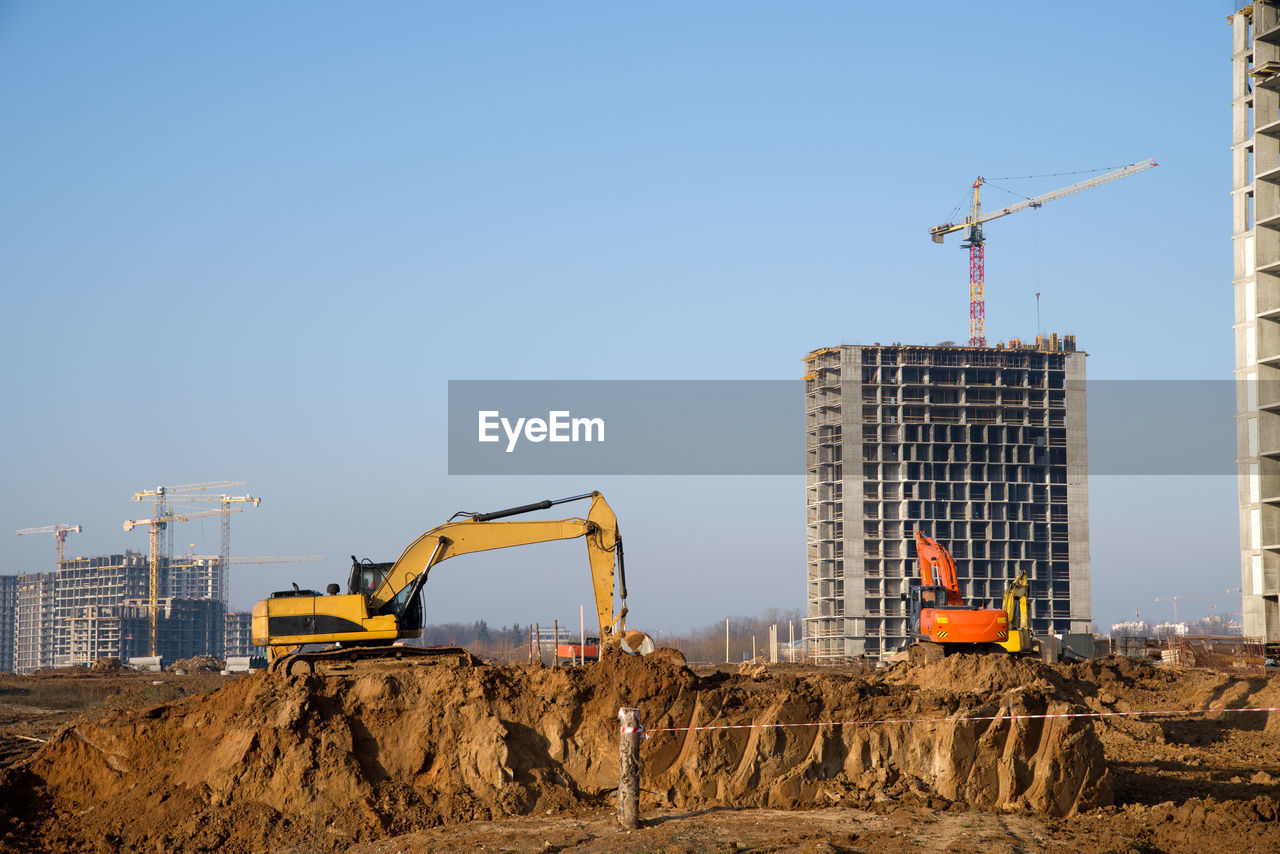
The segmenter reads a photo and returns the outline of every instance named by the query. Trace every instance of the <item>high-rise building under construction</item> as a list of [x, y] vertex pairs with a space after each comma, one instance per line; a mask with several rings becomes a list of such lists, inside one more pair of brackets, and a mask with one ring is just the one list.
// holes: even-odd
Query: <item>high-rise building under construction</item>
[[833, 661], [856, 655], [881, 657], [909, 640], [904, 594], [916, 573], [913, 534], [920, 529], [952, 552], [966, 602], [999, 605], [1007, 582], [1024, 570], [1029, 578], [1032, 627], [1037, 633], [1089, 632], [1091, 625], [1085, 402], [1085, 353], [1076, 350], [1074, 337], [1053, 335], [1026, 346], [1016, 341], [999, 347], [851, 345], [815, 350], [806, 357], [807, 647], [815, 659]]
[[1243, 633], [1280, 644], [1280, 1], [1258, 0], [1232, 14], [1232, 208], [1234, 317], [1237, 444]]

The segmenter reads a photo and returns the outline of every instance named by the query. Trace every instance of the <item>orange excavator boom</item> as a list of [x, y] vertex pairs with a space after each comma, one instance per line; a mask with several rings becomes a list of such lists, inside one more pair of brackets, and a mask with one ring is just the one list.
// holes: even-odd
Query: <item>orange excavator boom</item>
[[961, 594], [954, 561], [949, 552], [934, 540], [917, 530], [915, 536], [917, 557], [924, 587], [941, 586], [946, 589], [946, 605], [961, 606], [965, 604]]

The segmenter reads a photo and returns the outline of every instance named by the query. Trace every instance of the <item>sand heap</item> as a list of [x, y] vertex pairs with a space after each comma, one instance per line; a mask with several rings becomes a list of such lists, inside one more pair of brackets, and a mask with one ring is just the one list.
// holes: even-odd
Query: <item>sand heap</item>
[[[908, 664], [863, 676], [802, 672], [699, 676], [656, 655], [646, 660], [620, 656], [586, 668], [386, 666], [343, 676], [288, 676], [259, 673], [237, 679], [219, 691], [142, 711], [124, 711], [64, 728], [24, 766], [0, 776], [0, 846], [49, 850], [257, 850], [298, 840], [337, 851], [351, 843], [459, 821], [606, 804], [617, 783], [617, 708], [638, 705], [648, 727], [892, 720], [896, 723], [658, 732], [641, 749], [648, 804], [692, 809], [718, 805], [804, 808], [906, 793], [1002, 809], [1022, 809], [1060, 815], [1110, 801], [1111, 789], [1099, 741], [1087, 719], [1007, 720], [1007, 715], [1084, 710], [1079, 693], [1039, 663], [964, 655], [914, 670]], [[922, 723], [907, 720], [963, 715], [995, 716], [993, 721]]]

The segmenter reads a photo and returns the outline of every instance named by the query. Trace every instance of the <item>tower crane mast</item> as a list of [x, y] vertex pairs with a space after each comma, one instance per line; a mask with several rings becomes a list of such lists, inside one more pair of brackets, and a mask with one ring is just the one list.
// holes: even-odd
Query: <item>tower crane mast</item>
[[969, 249], [970, 261], [970, 330], [969, 347], [987, 347], [985, 332], [985, 240], [982, 225], [987, 222], [1029, 208], [1037, 208], [1046, 203], [1090, 189], [1149, 169], [1158, 165], [1153, 157], [1145, 161], [1130, 164], [1111, 171], [1044, 194], [1023, 200], [991, 213], [983, 214], [981, 200], [981, 185], [987, 181], [979, 175], [974, 181], [970, 216], [958, 222], [945, 223], [929, 229], [932, 242], [941, 243], [946, 234], [964, 231], [963, 247]]

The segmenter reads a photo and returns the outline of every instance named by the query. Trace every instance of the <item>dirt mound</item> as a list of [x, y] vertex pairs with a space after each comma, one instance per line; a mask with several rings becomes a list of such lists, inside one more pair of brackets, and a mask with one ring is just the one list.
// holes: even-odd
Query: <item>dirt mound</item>
[[[258, 850], [303, 839], [326, 850], [442, 824], [605, 805], [617, 782], [617, 708], [637, 705], [652, 736], [641, 749], [648, 805], [694, 809], [714, 806], [796, 808], [913, 797], [1059, 815], [1111, 801], [1110, 781], [1092, 725], [1083, 719], [1011, 720], [1009, 715], [1050, 713], [1082, 708], [1080, 696], [1051, 679], [1052, 670], [1001, 659], [1007, 667], [955, 658], [912, 673], [897, 669], [859, 676], [806, 673], [697, 676], [674, 660], [617, 656], [587, 667], [454, 667], [390, 662], [343, 675], [293, 677], [262, 672], [235, 680], [219, 691], [144, 710], [127, 710], [65, 727], [26, 764], [0, 778], [0, 844], [14, 850]], [[966, 714], [991, 720], [937, 721]], [[748, 723], [754, 728], [688, 730]]]
[[167, 671], [177, 673], [220, 673], [225, 666], [224, 660], [215, 656], [206, 654], [178, 660], [164, 669]]

